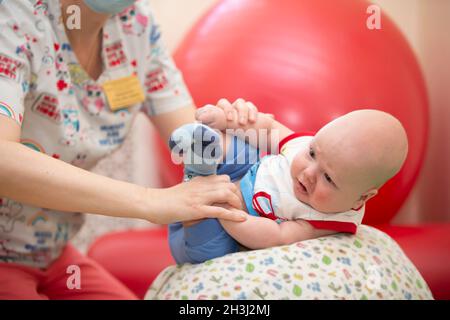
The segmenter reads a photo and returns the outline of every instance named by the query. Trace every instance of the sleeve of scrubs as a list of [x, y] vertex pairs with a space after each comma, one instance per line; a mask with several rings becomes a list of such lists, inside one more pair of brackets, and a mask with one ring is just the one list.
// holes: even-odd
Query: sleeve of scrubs
[[144, 86], [146, 97], [146, 101], [143, 105], [143, 111], [150, 116], [156, 115], [173, 111], [194, 104], [188, 89], [185, 84], [181, 72], [176, 66], [170, 54], [165, 47], [163, 43], [159, 26], [155, 20], [151, 10], [143, 10], [148, 18], [148, 28], [147, 32], [149, 51], [146, 66]]
[[24, 98], [29, 88], [31, 77], [31, 65], [33, 62], [33, 54], [35, 34], [34, 24], [37, 20], [33, 13], [33, 8], [28, 2], [14, 1], [5, 1], [0, 3], [0, 115], [11, 118], [21, 125], [23, 119], [24, 109]]

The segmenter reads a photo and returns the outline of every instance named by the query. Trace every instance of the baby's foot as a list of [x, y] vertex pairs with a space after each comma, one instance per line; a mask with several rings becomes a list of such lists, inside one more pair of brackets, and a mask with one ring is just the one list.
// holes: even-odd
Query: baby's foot
[[221, 137], [216, 131], [205, 125], [197, 123], [192, 123], [181, 126], [172, 133], [169, 142], [169, 146], [173, 153], [182, 156], [185, 167], [185, 173], [184, 180], [186, 181], [198, 175], [204, 176], [216, 174], [218, 164], [222, 157]]
[[223, 131], [227, 128], [227, 121], [225, 113], [222, 108], [212, 105], [207, 105], [196, 110], [196, 119], [210, 127], [218, 130]]

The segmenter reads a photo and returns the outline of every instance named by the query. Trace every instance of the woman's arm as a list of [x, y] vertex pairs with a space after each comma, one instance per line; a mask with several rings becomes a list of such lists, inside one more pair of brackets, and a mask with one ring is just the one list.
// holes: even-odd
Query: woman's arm
[[303, 220], [289, 221], [283, 222], [279, 224], [272, 220], [265, 218], [248, 215], [247, 220], [243, 222], [233, 222], [220, 220], [222, 225], [229, 235], [233, 237], [237, 241], [244, 246], [251, 249], [259, 249], [282, 245], [286, 245], [305, 240], [312, 239], [336, 233], [335, 231], [327, 230], [320, 230], [313, 227], [307, 222]]
[[220, 176], [194, 179], [190, 182], [167, 189], [152, 189], [98, 175], [33, 150], [19, 143], [20, 127], [16, 122], [4, 116], [0, 116], [0, 158], [2, 162], [0, 169], [0, 195], [16, 201], [39, 207], [62, 211], [75, 212], [86, 212], [112, 216], [128, 217], [145, 219], [155, 223], [168, 223], [176, 221], [198, 219], [204, 217], [221, 217], [227, 219], [243, 220], [240, 214], [231, 212], [225, 208], [210, 207], [214, 203], [229, 203], [234, 207], [240, 203], [236, 188], [226, 177]]
[[169, 138], [172, 132], [179, 127], [187, 123], [191, 123], [195, 121], [195, 105], [190, 105], [178, 109], [174, 111], [163, 113], [150, 117], [150, 119], [165, 142], [169, 141]]

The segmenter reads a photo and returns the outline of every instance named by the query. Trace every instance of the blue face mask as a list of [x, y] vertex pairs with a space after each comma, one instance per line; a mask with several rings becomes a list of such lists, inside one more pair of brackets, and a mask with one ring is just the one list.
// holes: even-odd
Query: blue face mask
[[95, 12], [107, 14], [116, 14], [121, 12], [126, 8], [130, 6], [135, 2], [138, 0], [84, 0], [84, 3]]

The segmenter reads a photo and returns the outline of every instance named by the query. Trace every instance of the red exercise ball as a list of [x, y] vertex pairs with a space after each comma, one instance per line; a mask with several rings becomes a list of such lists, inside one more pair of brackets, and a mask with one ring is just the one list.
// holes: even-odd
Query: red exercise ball
[[255, 103], [261, 111], [275, 114], [277, 119], [296, 131], [316, 131], [334, 118], [356, 109], [371, 108], [389, 112], [400, 120], [406, 129], [409, 140], [409, 155], [401, 172], [386, 184], [375, 198], [369, 201], [364, 223], [379, 224], [387, 222], [396, 214], [408, 195], [415, 182], [424, 158], [428, 131], [428, 113], [426, 88], [416, 59], [407, 42], [398, 29], [386, 15], [381, 14], [381, 29], [370, 30], [366, 25], [369, 3], [365, 1], [345, 0], [336, 1], [322, 0], [249, 0], [243, 1], [223, 0], [210, 10], [193, 28], [185, 38], [175, 55], [175, 59], [198, 106], [216, 102], [221, 98], [235, 99], [241, 97]]

